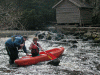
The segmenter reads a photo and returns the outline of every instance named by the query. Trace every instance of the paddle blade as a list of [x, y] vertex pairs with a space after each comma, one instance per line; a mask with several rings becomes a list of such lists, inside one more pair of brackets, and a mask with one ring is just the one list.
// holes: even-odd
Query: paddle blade
[[56, 58], [53, 54], [49, 53], [46, 52], [47, 56], [52, 60], [56, 59], [57, 57]]

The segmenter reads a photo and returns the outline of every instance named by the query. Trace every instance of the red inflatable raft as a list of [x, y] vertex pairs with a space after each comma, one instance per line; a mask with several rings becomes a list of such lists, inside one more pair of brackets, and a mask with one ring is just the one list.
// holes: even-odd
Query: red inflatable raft
[[41, 55], [35, 57], [31, 57], [31, 55], [22, 57], [23, 58], [17, 59], [15, 60], [15, 64], [19, 65], [20, 66], [24, 66], [29, 65], [36, 64], [43, 61], [47, 61], [50, 60], [50, 59], [45, 52], [51, 53], [52, 54], [58, 58], [63, 52], [64, 50], [64, 48], [62, 47], [58, 48], [56, 48], [48, 50], [44, 52], [40, 52], [39, 54]]

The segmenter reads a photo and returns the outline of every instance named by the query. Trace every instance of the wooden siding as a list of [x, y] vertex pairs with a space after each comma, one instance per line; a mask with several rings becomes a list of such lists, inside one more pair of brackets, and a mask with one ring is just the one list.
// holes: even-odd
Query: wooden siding
[[98, 17], [99, 25], [100, 23], [100, 11]]
[[94, 12], [90, 9], [80, 9], [81, 22], [83, 24], [91, 24], [92, 22], [92, 12]]
[[78, 7], [76, 6], [72, 3], [67, 0], [64, 0], [62, 3], [57, 6], [56, 11], [56, 17], [57, 23], [79, 23], [80, 15], [80, 13]]

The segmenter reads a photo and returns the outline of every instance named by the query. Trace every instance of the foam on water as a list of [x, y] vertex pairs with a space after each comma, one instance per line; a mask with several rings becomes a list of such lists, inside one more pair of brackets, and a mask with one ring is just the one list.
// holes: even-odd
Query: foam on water
[[[47, 65], [47, 63], [48, 61], [41, 62], [35, 65], [33, 65], [22, 67], [18, 67], [14, 68], [10, 66], [10, 67], [8, 66], [9, 62], [9, 58], [5, 49], [5, 44], [4, 46], [5, 41], [9, 38], [3, 38], [1, 39], [0, 40], [0, 65], [1, 63], [0, 68], [0, 73], [2, 74], [6, 74], [4, 75], [9, 74], [9, 75], [12, 74], [21, 75], [23, 74], [28, 75], [26, 74], [31, 75], [59, 75], [63, 74], [62, 75], [70, 73], [68, 72], [76, 71], [80, 71], [85, 73], [83, 74], [90, 74], [88, 73], [96, 74], [100, 73], [97, 69], [94, 63], [92, 62], [95, 61], [100, 63], [100, 57], [96, 54], [99, 52], [100, 48], [100, 47], [92, 47], [91, 44], [85, 42], [85, 44], [83, 41], [79, 40], [77, 44], [69, 43], [71, 44], [70, 46], [65, 44], [51, 44], [50, 42], [44, 41], [38, 41], [43, 49], [46, 50], [51, 49], [57, 47], [64, 47], [65, 49], [63, 54], [60, 58], [59, 56], [60, 62], [59, 66]], [[27, 49], [29, 54], [32, 52], [29, 49], [29, 47], [33, 38], [29, 38], [30, 41], [27, 40], [25, 43]], [[21, 57], [27, 55], [22, 51], [24, 50], [20, 50], [19, 55], [20, 59]], [[74, 39], [75, 39], [74, 36], [70, 35], [66, 37], [67, 41], [69, 38]], [[77, 45], [77, 48], [71, 48], [72, 45]], [[93, 51], [94, 49], [94, 53]]]

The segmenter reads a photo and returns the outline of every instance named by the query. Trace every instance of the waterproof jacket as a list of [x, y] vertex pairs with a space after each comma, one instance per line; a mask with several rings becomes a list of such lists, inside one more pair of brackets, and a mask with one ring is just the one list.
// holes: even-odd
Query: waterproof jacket
[[[5, 43], [7, 47], [13, 48], [17, 47], [18, 49], [22, 46], [19, 45], [25, 43], [25, 41], [24, 41], [22, 36], [20, 37], [15, 37], [15, 40], [13, 42], [11, 38], [6, 41]], [[23, 46], [23, 50], [26, 54], [27, 52], [25, 45]]]

